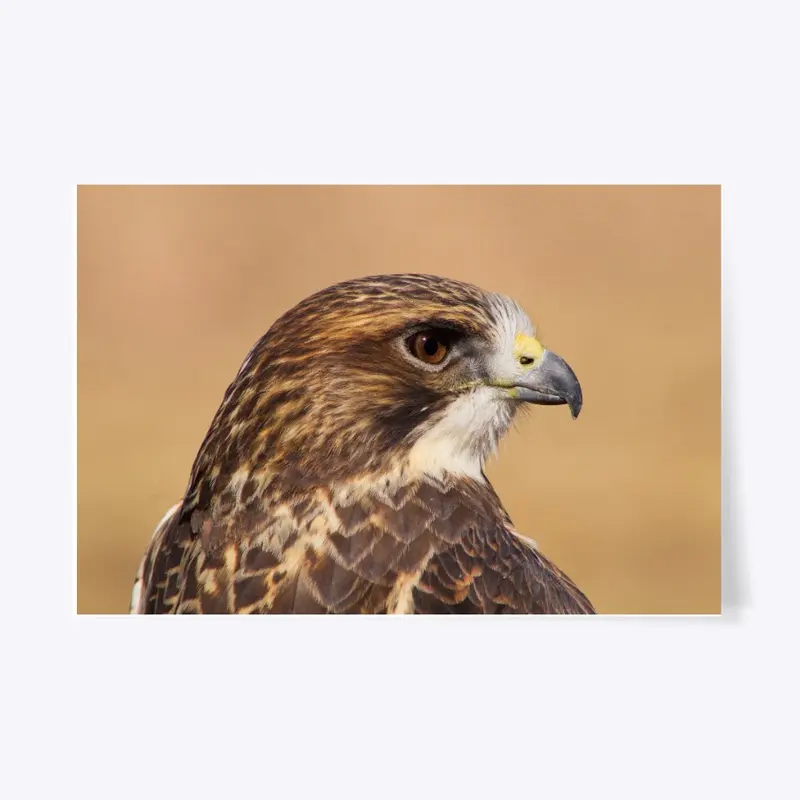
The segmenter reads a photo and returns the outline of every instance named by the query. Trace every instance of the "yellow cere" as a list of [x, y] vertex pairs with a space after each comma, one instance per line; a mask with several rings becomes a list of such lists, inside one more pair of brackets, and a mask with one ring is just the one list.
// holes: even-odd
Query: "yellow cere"
[[533, 359], [537, 361], [543, 357], [544, 352], [544, 348], [540, 342], [535, 338], [518, 332], [515, 337], [514, 352], [515, 359], [526, 357]]

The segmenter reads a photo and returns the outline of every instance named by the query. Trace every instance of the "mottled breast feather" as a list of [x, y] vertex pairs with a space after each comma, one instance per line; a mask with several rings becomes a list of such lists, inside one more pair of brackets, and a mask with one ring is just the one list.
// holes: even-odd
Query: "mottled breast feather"
[[267, 500], [263, 511], [178, 509], [162, 528], [143, 564], [146, 590], [141, 609], [145, 613], [593, 613], [592, 605], [568, 578], [515, 532], [490, 486], [463, 480], [441, 482], [419, 480], [400, 486], [369, 482], [308, 491], [288, 500], [282, 493]]

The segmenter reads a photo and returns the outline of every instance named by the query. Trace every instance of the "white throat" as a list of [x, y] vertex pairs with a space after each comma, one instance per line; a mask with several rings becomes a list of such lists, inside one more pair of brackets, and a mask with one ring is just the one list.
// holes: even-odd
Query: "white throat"
[[444, 473], [469, 477], [478, 480], [483, 480], [483, 469], [486, 459], [495, 452], [500, 439], [507, 430], [513, 416], [512, 403], [494, 387], [480, 387], [461, 396], [449, 405], [443, 416], [434, 423], [416, 442], [409, 453], [408, 466], [411, 473], [424, 474], [438, 477]]

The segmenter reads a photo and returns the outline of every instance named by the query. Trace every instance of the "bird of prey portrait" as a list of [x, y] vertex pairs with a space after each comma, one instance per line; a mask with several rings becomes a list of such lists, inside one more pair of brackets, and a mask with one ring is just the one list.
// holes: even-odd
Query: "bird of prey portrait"
[[159, 523], [141, 563], [131, 598], [132, 613], [508, 613], [591, 614], [594, 607], [574, 583], [540, 552], [535, 542], [516, 530], [484, 472], [484, 464], [524, 404], [566, 404], [575, 418], [582, 408], [582, 389], [566, 361], [540, 345], [528, 316], [512, 299], [455, 280], [418, 273], [364, 277], [337, 284], [309, 297], [281, 316], [255, 345], [227, 390], [195, 459], [186, 493]]

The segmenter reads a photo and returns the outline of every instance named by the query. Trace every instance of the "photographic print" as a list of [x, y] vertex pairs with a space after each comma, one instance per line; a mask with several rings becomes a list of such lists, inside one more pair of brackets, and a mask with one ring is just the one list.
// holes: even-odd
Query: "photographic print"
[[716, 186], [80, 186], [78, 190], [78, 613], [720, 614], [720, 188]]

